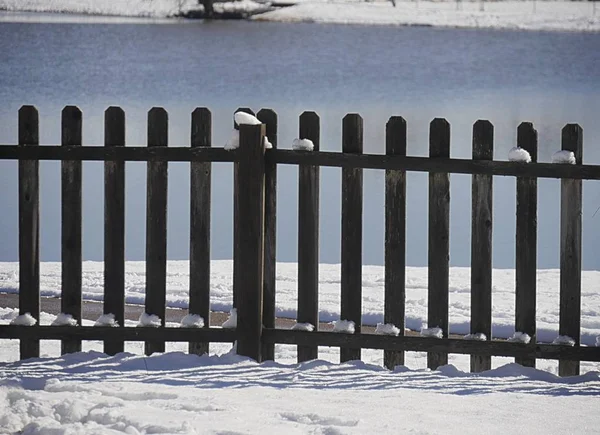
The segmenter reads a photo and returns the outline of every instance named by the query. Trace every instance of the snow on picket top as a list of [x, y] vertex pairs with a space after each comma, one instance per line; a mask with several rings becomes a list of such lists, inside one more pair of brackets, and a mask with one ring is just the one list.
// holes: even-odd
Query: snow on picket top
[[509, 150], [508, 156], [508, 160], [510, 161], [526, 163], [530, 163], [531, 161], [531, 157], [528, 151], [520, 147], [514, 147]]
[[389, 335], [398, 336], [400, 332], [400, 329], [395, 326], [394, 324], [390, 323], [378, 323], [376, 327], [375, 334], [382, 335]]
[[117, 321], [115, 319], [115, 315], [111, 313], [107, 313], [109, 314], [104, 314], [99, 317], [96, 321], [94, 325], [95, 326], [101, 326], [118, 327], [119, 325]]
[[293, 140], [292, 145], [292, 149], [298, 151], [313, 151], [314, 149], [314, 143], [309, 139], [299, 139], [297, 138]]
[[[254, 116], [245, 112], [239, 111], [234, 114], [234, 118], [235, 122], [239, 125], [260, 125], [261, 121]], [[239, 130], [234, 129], [231, 134], [229, 139], [226, 143], [224, 147], [227, 150], [233, 150], [239, 148], [240, 142], [239, 134]], [[271, 149], [272, 145], [267, 136], [264, 136], [263, 142], [265, 149]]]
[[182, 318], [181, 322], [181, 326], [184, 327], [191, 327], [200, 328], [204, 327], [204, 319], [200, 315], [192, 314], [188, 314]]
[[560, 345], [574, 346], [577, 343], [574, 339], [569, 336], [563, 335], [559, 335], [553, 340], [553, 344]]
[[313, 324], [309, 323], [304, 323], [300, 322], [293, 325], [291, 329], [293, 330], [297, 330], [310, 332], [314, 331], [315, 328]]
[[518, 331], [514, 333], [512, 337], [508, 338], [509, 343], [510, 342], [515, 342], [527, 344], [531, 341], [531, 337], [526, 333]]
[[559, 164], [576, 164], [576, 159], [574, 153], [571, 151], [565, 150], [561, 150], [559, 151], [558, 151], [553, 154], [551, 159], [552, 163]]
[[337, 320], [333, 322], [333, 332], [337, 333], [354, 334], [355, 332], [355, 324], [353, 321], [345, 320], [341, 319], [343, 320]]
[[463, 337], [463, 339], [467, 340], [482, 341], [487, 341], [487, 336], [483, 333], [471, 333], [473, 334], [468, 334]]
[[25, 313], [25, 314], [17, 316], [17, 317], [13, 319], [10, 323], [11, 325], [28, 326], [34, 326], [37, 322], [37, 320], [33, 317], [32, 317], [30, 313]]
[[51, 325], [54, 326], [77, 326], [77, 320], [73, 318], [74, 317], [70, 314], [60, 313], [54, 321], [53, 321]]
[[443, 331], [441, 328], [437, 327], [433, 327], [431, 328], [422, 328], [420, 332], [420, 335], [424, 337], [431, 337], [440, 339], [443, 338]]
[[153, 314], [149, 314], [145, 312], [140, 315], [138, 326], [141, 327], [160, 327], [161, 325], [161, 318], [158, 316]]

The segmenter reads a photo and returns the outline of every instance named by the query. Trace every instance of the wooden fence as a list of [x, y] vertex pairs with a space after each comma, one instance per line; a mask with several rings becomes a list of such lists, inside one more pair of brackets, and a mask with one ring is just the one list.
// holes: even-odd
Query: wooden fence
[[[404, 351], [427, 351], [430, 369], [446, 363], [449, 353], [470, 354], [472, 372], [491, 368], [491, 355], [513, 357], [522, 364], [534, 367], [536, 358], [558, 359], [560, 375], [579, 374], [579, 361], [600, 361], [600, 348], [580, 346], [582, 180], [600, 180], [600, 167], [582, 164], [582, 128], [572, 123], [562, 129], [562, 149], [574, 152], [576, 165], [537, 163], [537, 133], [531, 123], [522, 123], [517, 129], [517, 143], [531, 154], [531, 164], [493, 160], [493, 124], [479, 120], [473, 126], [473, 159], [450, 159], [450, 126], [445, 119], [434, 119], [430, 126], [430, 157], [407, 157], [406, 121], [392, 116], [386, 126], [386, 155], [363, 155], [363, 120], [357, 113], [343, 118], [343, 152], [319, 152], [320, 120], [315, 112], [305, 112], [299, 118], [299, 137], [312, 140], [316, 148], [312, 152], [277, 149], [277, 115], [271, 110], [261, 110], [257, 115], [264, 125], [240, 125], [240, 148], [233, 151], [211, 147], [211, 112], [204, 107], [194, 110], [191, 121], [191, 147], [168, 147], [168, 114], [160, 107], [148, 112], [148, 146], [125, 146], [125, 113], [116, 106], [105, 111], [105, 146], [82, 146], [82, 112], [76, 107], [66, 107], [62, 113], [62, 145], [39, 146], [38, 111], [27, 105], [19, 110], [19, 146], [0, 145], [0, 159], [19, 160], [19, 311], [40, 319], [39, 256], [39, 160], [61, 160], [62, 166], [62, 311], [81, 322], [82, 276], [81, 227], [82, 161], [105, 161], [104, 313], [113, 313], [120, 327], [0, 326], [0, 339], [20, 339], [21, 359], [39, 356], [39, 339], [61, 339], [63, 353], [81, 350], [81, 340], [103, 340], [105, 352], [112, 355], [123, 350], [125, 341], [145, 341], [146, 354], [165, 350], [165, 341], [188, 341], [190, 353], [206, 353], [210, 342], [238, 342], [237, 352], [259, 361], [274, 358], [274, 343], [297, 344], [299, 362], [317, 358], [319, 346], [340, 346], [342, 361], [360, 358], [362, 348], [384, 349], [384, 363], [389, 369], [404, 362]], [[450, 173], [472, 174], [471, 331], [491, 338], [493, 175], [516, 176], [516, 329], [533, 337], [529, 345], [501, 340], [473, 341], [448, 337], [448, 318]], [[310, 332], [275, 328], [275, 261], [277, 166], [283, 164], [299, 165], [298, 244], [298, 322], [310, 322], [318, 328], [319, 174], [321, 166], [342, 167], [341, 318], [356, 322], [355, 335], [318, 331]], [[167, 191], [168, 162], [190, 162], [191, 191], [189, 312], [206, 318], [205, 328], [165, 328]], [[536, 342], [537, 178], [561, 178], [560, 265], [560, 334], [574, 338], [575, 346], [545, 344]], [[234, 163], [234, 305], [238, 311], [238, 326], [233, 330], [210, 327], [210, 256], [211, 162]], [[370, 334], [361, 332], [362, 200], [363, 168], [385, 170], [385, 292], [384, 320], [400, 328], [399, 337]], [[406, 171], [429, 172], [428, 324], [442, 329], [443, 339], [405, 336], [405, 263]], [[124, 328], [125, 161], [147, 161], [146, 282], [145, 312], [162, 318], [162, 328]], [[262, 144], [266, 134], [274, 147], [266, 151]]]

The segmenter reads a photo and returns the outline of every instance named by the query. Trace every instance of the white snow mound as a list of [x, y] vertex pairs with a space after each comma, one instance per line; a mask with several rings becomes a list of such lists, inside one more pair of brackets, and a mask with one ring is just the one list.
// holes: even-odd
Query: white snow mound
[[201, 328], [204, 327], [204, 319], [200, 315], [194, 314], [186, 314], [181, 321], [181, 327]]
[[576, 159], [574, 153], [571, 151], [563, 150], [562, 150], [555, 152], [552, 156], [552, 163], [559, 164], [576, 164]]
[[245, 112], [239, 111], [234, 114], [234, 118], [235, 122], [239, 125], [259, 125], [262, 123], [259, 119], [252, 115]]
[[229, 318], [222, 324], [222, 328], [229, 329], [233, 329], [237, 327], [237, 309], [235, 308], [231, 308]]
[[61, 312], [53, 322], [52, 322], [51, 326], [77, 326], [77, 320], [73, 318], [73, 316], [69, 314], [62, 313]]
[[333, 332], [337, 333], [354, 334], [355, 332], [355, 324], [353, 321], [343, 320], [339, 320], [331, 322], [334, 324]]
[[292, 149], [298, 151], [313, 151], [314, 149], [314, 143], [309, 139], [299, 139], [297, 138], [293, 140], [292, 145]]
[[314, 325], [310, 323], [297, 323], [293, 325], [291, 329], [294, 330], [306, 331], [310, 332], [314, 331]]
[[115, 319], [115, 315], [112, 313], [107, 313], [109, 314], [104, 314], [99, 317], [96, 321], [94, 325], [94, 326], [98, 327], [102, 326], [117, 327], [119, 326], [118, 322]]
[[394, 324], [388, 323], [377, 323], [375, 334], [384, 335], [389, 335], [398, 336], [400, 332], [400, 329], [395, 326]]
[[464, 336], [463, 339], [467, 340], [482, 341], [487, 341], [487, 336], [483, 333], [473, 333]]
[[25, 314], [17, 316], [17, 317], [13, 319], [10, 323], [11, 325], [28, 326], [32, 326], [36, 324], [37, 320], [33, 317], [32, 317], [30, 313], [25, 313]]
[[530, 163], [531, 161], [531, 157], [528, 151], [520, 147], [514, 147], [509, 151], [508, 156], [508, 160], [511, 161], [517, 162]]
[[138, 327], [160, 327], [161, 325], [161, 320], [159, 316], [152, 314], [144, 313], [140, 316], [139, 320]]
[[432, 327], [434, 328], [422, 328], [420, 332], [420, 335], [424, 337], [431, 337], [440, 339], [443, 338], [443, 331], [441, 328], [437, 327]]
[[517, 342], [527, 344], [531, 341], [531, 337], [526, 333], [522, 332], [515, 332], [512, 337], [511, 337], [506, 341], [513, 342]]
[[552, 344], [559, 345], [563, 345], [574, 346], [576, 342], [575, 341], [574, 339], [568, 336], [564, 335], [560, 335], [554, 339], [552, 343]]
[[[240, 142], [239, 134], [239, 130], [234, 129], [231, 134], [230, 139], [224, 144], [224, 149], [230, 151], [239, 148]], [[272, 144], [266, 135], [263, 142], [265, 149], [272, 149]], [[237, 113], [242, 113], [241, 111]]]

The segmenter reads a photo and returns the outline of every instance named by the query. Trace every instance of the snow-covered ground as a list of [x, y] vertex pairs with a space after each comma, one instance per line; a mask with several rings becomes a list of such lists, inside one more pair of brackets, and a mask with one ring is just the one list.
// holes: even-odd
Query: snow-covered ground
[[[551, 343], [558, 335], [559, 305], [559, 270], [539, 270], [537, 276], [537, 315], [538, 341]], [[510, 338], [514, 332], [515, 270], [500, 269], [493, 272], [493, 338]], [[452, 267], [450, 273], [449, 317], [451, 333], [465, 335], [470, 332], [470, 268]], [[584, 271], [582, 278], [582, 295], [581, 340], [583, 344], [593, 346], [600, 333], [600, 271]], [[417, 331], [427, 325], [427, 267], [408, 267], [407, 273], [406, 327]], [[362, 282], [363, 298], [363, 324], [374, 325], [383, 321], [384, 270], [382, 266], [364, 266]], [[340, 319], [340, 265], [322, 264], [320, 268], [319, 291], [319, 308], [321, 321], [329, 322]], [[276, 312], [278, 317], [296, 318], [297, 302], [297, 263], [278, 263], [276, 281]], [[232, 277], [233, 263], [229, 259], [211, 262], [211, 308], [215, 311], [229, 311], [232, 307]], [[167, 306], [177, 308], [187, 308], [189, 299], [189, 263], [185, 261], [169, 261], [167, 267]], [[128, 303], [143, 304], [145, 292], [145, 262], [126, 262], [125, 298]], [[83, 297], [87, 300], [101, 301], [103, 297], [103, 262], [83, 262]], [[41, 295], [46, 296], [60, 296], [61, 278], [61, 263], [43, 262], [41, 266]], [[0, 263], [0, 292], [18, 293], [18, 263]]]
[[[600, 32], [600, 11], [596, 11], [593, 1], [494, 1], [490, 2], [470, 1], [398, 1], [395, 8], [390, 1], [380, 0], [370, 1], [344, 0], [289, 0], [295, 5], [253, 16], [255, 20], [286, 22], [307, 22], [382, 25], [437, 26], [448, 27], [592, 32]], [[0, 0], [0, 10], [11, 11], [79, 14], [130, 17], [162, 18], [179, 16], [199, 7], [196, 0]], [[268, 2], [256, 2], [252, 0], [242, 0], [237, 2], [217, 3], [215, 7], [238, 11], [257, 12]], [[30, 21], [31, 17], [16, 14], [1, 17], [2, 20]]]

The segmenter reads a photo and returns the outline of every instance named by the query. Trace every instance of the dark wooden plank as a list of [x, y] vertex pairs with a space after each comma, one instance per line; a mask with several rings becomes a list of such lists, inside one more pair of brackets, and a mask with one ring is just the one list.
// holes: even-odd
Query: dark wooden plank
[[[449, 221], [450, 199], [450, 178], [448, 173], [429, 173], [429, 209], [428, 244], [428, 328], [438, 327], [442, 329], [444, 338], [448, 337], [449, 263]], [[448, 159], [450, 152], [450, 125], [445, 119], [437, 118], [430, 123], [430, 159]], [[427, 353], [428, 367], [434, 369], [448, 363], [448, 353]]]
[[239, 249], [240, 273], [243, 278], [238, 296], [238, 336], [237, 353], [251, 358], [259, 362], [262, 360], [261, 355], [262, 318], [263, 302], [264, 246], [264, 148], [263, 141], [266, 127], [262, 124], [257, 126], [247, 125], [240, 125], [240, 159], [238, 177], [239, 209]]
[[[528, 333], [534, 342], [536, 339], [536, 283], [537, 261], [537, 178], [518, 177], [516, 181], [517, 200], [516, 211], [516, 290], [515, 327], [516, 331]], [[530, 153], [532, 163], [537, 162], [537, 132], [531, 123], [525, 122], [519, 125], [517, 132], [517, 144]], [[517, 363], [526, 366], [535, 367], [535, 359], [516, 359]]]
[[[238, 308], [239, 289], [241, 288], [242, 278], [240, 274], [242, 265], [239, 259], [239, 254], [240, 250], [239, 243], [240, 236], [239, 231], [239, 197], [238, 184], [239, 162], [235, 162], [233, 166], [233, 198], [233, 258], [234, 262], [233, 269], [233, 307]], [[252, 115], [256, 115], [250, 108], [244, 107], [240, 107], [233, 113], [244, 112]], [[239, 127], [234, 118], [233, 126], [235, 130], [239, 130]]]
[[[342, 168], [341, 227], [341, 319], [355, 322], [355, 333], [361, 334], [362, 312], [362, 224], [363, 202], [363, 169]], [[357, 114], [348, 114], [343, 118], [342, 135], [342, 153], [353, 153], [360, 154], [363, 150], [363, 118]], [[342, 348], [340, 352], [340, 361], [361, 360], [361, 349], [346, 349]]]
[[[202, 316], [207, 329], [210, 324], [210, 240], [211, 198], [211, 162], [191, 162], [190, 167], [190, 286], [189, 313]], [[191, 148], [212, 146], [212, 114], [207, 108], [197, 108], [192, 112], [191, 127]], [[209, 342], [189, 342], [189, 353], [201, 355], [209, 352]]]
[[[104, 209], [104, 296], [103, 314], [114, 314], [116, 321], [121, 328], [125, 326], [124, 314], [125, 310], [125, 161], [106, 161], [104, 165], [104, 182], [105, 186]], [[121, 148], [125, 146], [125, 138], [126, 128], [124, 111], [119, 107], [109, 107], [105, 112], [105, 148]], [[104, 340], [104, 352], [111, 356], [124, 351], [124, 340]]]
[[[581, 312], [581, 280], [582, 258], [582, 181], [562, 179], [561, 184], [560, 255], [560, 300], [559, 335], [568, 336], [575, 340], [576, 344], [580, 344]], [[562, 130], [562, 149], [573, 152], [578, 165], [582, 165], [583, 149], [583, 130], [578, 124], [568, 124]], [[559, 376], [572, 376], [580, 374], [580, 365], [578, 361], [559, 361]]]
[[[39, 162], [32, 160], [20, 160], [18, 165], [19, 183], [19, 315], [30, 313], [39, 323], [40, 313], [39, 250]], [[39, 147], [39, 118], [37, 109], [32, 106], [22, 106], [19, 111], [18, 121], [19, 125], [18, 132], [19, 147]], [[20, 340], [20, 358], [25, 359], [33, 357], [39, 357], [39, 340]]]
[[[168, 162], [148, 162], [147, 167], [147, 204], [146, 227], [146, 288], [145, 305], [146, 313], [156, 315], [161, 319], [161, 325], [165, 326], [167, 237], [167, 208]], [[164, 109], [155, 107], [148, 112], [148, 147], [168, 146], [168, 114]], [[165, 342], [160, 340], [145, 342], [145, 352], [147, 356], [155, 352], [165, 352]]]
[[105, 326], [101, 327], [89, 326], [78, 327], [60, 326], [49, 326], [33, 327], [6, 325], [0, 325], [0, 339], [19, 338], [27, 340], [51, 339], [56, 340], [67, 338], [82, 340], [103, 340], [111, 342], [116, 342], [121, 340], [132, 341], [140, 341], [159, 340], [173, 342], [216, 342], [233, 343], [238, 335], [235, 329], [211, 328], [149, 328], [129, 327], [119, 328]]
[[[81, 324], [82, 306], [82, 162], [62, 160], [61, 165], [61, 217], [61, 249], [62, 269], [61, 312], [72, 315], [79, 325]], [[82, 111], [76, 106], [66, 106], [62, 112], [62, 146], [82, 146]], [[61, 354], [81, 352], [81, 340], [61, 340]]]
[[[319, 277], [319, 219], [320, 167], [312, 165], [300, 165], [298, 169], [298, 309], [297, 322], [313, 324], [317, 332], [319, 325], [318, 297]], [[299, 119], [299, 139], [310, 139], [314, 145], [314, 152], [318, 152], [320, 148], [320, 119], [316, 112], [303, 112]], [[313, 360], [318, 358], [318, 346], [298, 346], [297, 353], [298, 362]]]
[[[491, 175], [472, 175], [472, 221], [471, 244], [471, 310], [470, 333], [473, 334], [484, 333], [489, 341], [492, 337], [492, 252], [493, 206], [493, 181]], [[493, 160], [493, 147], [494, 127], [488, 120], [478, 120], [473, 127], [473, 160]], [[471, 372], [479, 372], [491, 369], [491, 357], [487, 356], [471, 355], [470, 362]]]
[[[385, 177], [385, 286], [384, 313], [384, 322], [393, 324], [400, 329], [400, 335], [404, 335], [405, 325], [405, 307], [406, 293], [405, 289], [406, 267], [406, 172], [399, 170], [386, 170]], [[386, 126], [386, 154], [405, 156], [407, 147], [406, 122], [402, 117], [391, 117]], [[396, 365], [404, 365], [404, 352], [384, 351], [384, 365], [392, 371]]]
[[[275, 328], [275, 301], [276, 279], [276, 223], [277, 201], [277, 164], [268, 162], [265, 166], [265, 203], [264, 254], [263, 309], [263, 326], [269, 328]], [[257, 113], [257, 117], [266, 127], [266, 135], [271, 143], [274, 150], [277, 148], [278, 130], [278, 120], [277, 115], [272, 109], [262, 109]], [[262, 360], [274, 360], [275, 356], [274, 344], [269, 343], [263, 343], [262, 354]]]
[[583, 346], [561, 346], [549, 344], [526, 344], [503, 341], [479, 341], [459, 339], [433, 339], [425, 337], [411, 336], [386, 336], [371, 334], [363, 334], [353, 335], [328, 332], [309, 332], [284, 329], [265, 329], [262, 336], [265, 341], [285, 344], [331, 346], [336, 346], [352, 348], [386, 349], [390, 350], [466, 354], [488, 355], [511, 357], [555, 359], [561, 358], [567, 360], [600, 361], [600, 348]]

